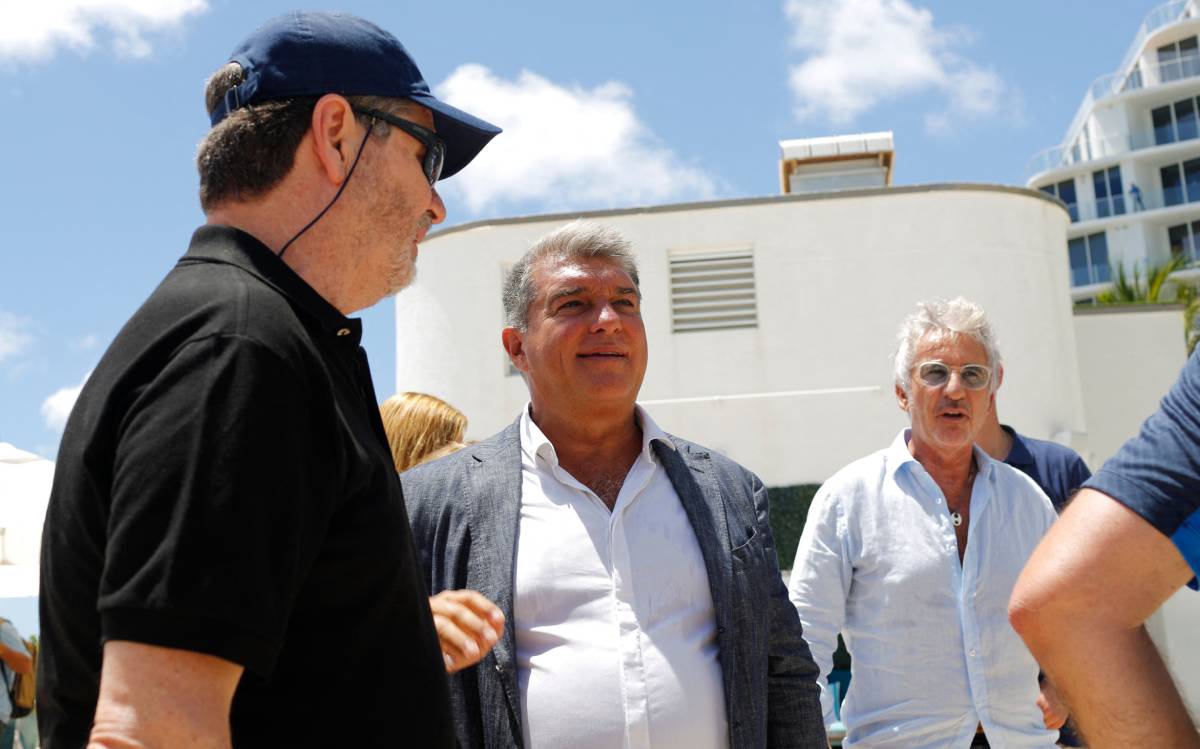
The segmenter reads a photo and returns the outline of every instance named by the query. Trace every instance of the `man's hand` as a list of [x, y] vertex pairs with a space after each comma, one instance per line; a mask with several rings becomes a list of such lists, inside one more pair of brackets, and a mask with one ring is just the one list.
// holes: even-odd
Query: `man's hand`
[[1043, 714], [1044, 725], [1049, 729], [1056, 730], [1061, 729], [1070, 715], [1064, 699], [1048, 678], [1044, 678], [1041, 685], [1041, 692], [1036, 702]]
[[447, 590], [430, 597], [430, 603], [447, 672], [453, 673], [478, 663], [498, 640], [504, 628], [504, 615], [496, 605], [478, 592], [467, 590]]

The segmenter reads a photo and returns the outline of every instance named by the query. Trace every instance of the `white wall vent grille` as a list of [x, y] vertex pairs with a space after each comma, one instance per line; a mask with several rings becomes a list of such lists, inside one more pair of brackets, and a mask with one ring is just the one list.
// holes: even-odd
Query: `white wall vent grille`
[[672, 251], [669, 256], [670, 270], [672, 319], [673, 332], [681, 332], [757, 327], [756, 296], [752, 247], [707, 251]]

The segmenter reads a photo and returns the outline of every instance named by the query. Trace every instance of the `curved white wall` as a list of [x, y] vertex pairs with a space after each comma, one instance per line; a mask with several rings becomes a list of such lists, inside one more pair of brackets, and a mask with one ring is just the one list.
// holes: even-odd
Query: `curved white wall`
[[[983, 303], [999, 331], [1007, 375], [999, 397], [1002, 419], [1041, 439], [1073, 434], [1078, 447], [1085, 429], [1063, 247], [1068, 218], [1060, 206], [1029, 190], [952, 185], [863, 191], [815, 196], [790, 196], [589, 214], [592, 219], [614, 226], [630, 238], [639, 256], [651, 360], [641, 398], [650, 401], [701, 397], [699, 402], [655, 404], [650, 408], [664, 428], [728, 454], [759, 473], [769, 486], [821, 481], [846, 462], [886, 445], [906, 420], [892, 394], [890, 358], [898, 324], [919, 299], [962, 294]], [[502, 221], [447, 230], [422, 245], [417, 283], [397, 298], [397, 390], [424, 390], [449, 400], [469, 415], [471, 438], [484, 438], [512, 421], [527, 398], [521, 378], [508, 375], [500, 340], [502, 317], [499, 290], [504, 267], [515, 261], [538, 237], [572, 217], [556, 216]], [[672, 250], [747, 246], [754, 250], [759, 326], [755, 329], [671, 334], [667, 254]], [[710, 397], [863, 387], [856, 392], [717, 400]]]

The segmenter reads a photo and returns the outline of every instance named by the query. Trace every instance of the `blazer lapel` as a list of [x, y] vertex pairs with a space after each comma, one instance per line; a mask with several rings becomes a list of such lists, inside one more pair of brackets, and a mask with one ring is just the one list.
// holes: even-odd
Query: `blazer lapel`
[[727, 605], [730, 598], [730, 587], [732, 572], [729, 535], [722, 495], [712, 476], [709, 453], [697, 450], [693, 445], [672, 439], [677, 448], [673, 450], [656, 442], [656, 451], [679, 498], [695, 534], [704, 560], [718, 625], [718, 631], [722, 633], [729, 628]]
[[[476, 462], [470, 472], [470, 520], [472, 552], [469, 556], [466, 587], [478, 591], [495, 603], [505, 615], [505, 627], [501, 637], [491, 651], [494, 666], [485, 659], [478, 668], [495, 668], [517, 737], [521, 735], [518, 724], [520, 714], [515, 665], [515, 642], [513, 606], [513, 587], [522, 472], [518, 424], [513, 424], [487, 445], [488, 449], [479, 449], [473, 456]], [[486, 706], [487, 697], [481, 694]]]

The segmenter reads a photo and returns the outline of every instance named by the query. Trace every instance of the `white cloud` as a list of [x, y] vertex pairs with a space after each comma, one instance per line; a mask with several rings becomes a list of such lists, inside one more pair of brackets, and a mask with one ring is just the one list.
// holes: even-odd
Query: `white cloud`
[[90, 333], [75, 339], [70, 342], [71, 347], [80, 350], [88, 351], [96, 349], [100, 344], [100, 338], [96, 335]]
[[97, 46], [97, 32], [102, 29], [110, 36], [113, 49], [118, 55], [139, 58], [148, 56], [153, 49], [145, 34], [170, 28], [177, 25], [186, 15], [207, 10], [207, 0], [43, 0], [30, 2], [23, 0], [4, 0], [0, 5], [0, 61], [41, 61], [51, 58], [61, 46], [86, 53]]
[[89, 371], [78, 385], [61, 388], [46, 398], [41, 407], [41, 411], [46, 427], [53, 430], [60, 431], [65, 427], [68, 418], [91, 372]]
[[934, 93], [944, 98], [944, 106], [926, 114], [926, 128], [932, 132], [946, 132], [961, 122], [996, 117], [1018, 122], [1022, 119], [1020, 94], [1001, 76], [956, 54], [953, 49], [971, 41], [971, 32], [960, 28], [936, 28], [932, 12], [903, 0], [786, 0], [785, 13], [793, 28], [792, 45], [807, 55], [804, 61], [790, 68], [790, 84], [798, 120], [824, 119], [835, 125], [846, 125], [881, 102], [906, 96]]
[[536, 203], [540, 209], [575, 209], [631, 205], [712, 197], [717, 182], [698, 167], [686, 163], [656, 139], [634, 112], [632, 90], [619, 82], [608, 82], [592, 89], [561, 85], [526, 70], [512, 80], [503, 79], [481, 65], [461, 65], [437, 89], [438, 96], [505, 129], [475, 160], [467, 170], [447, 183], [447, 190], [459, 194], [473, 213], [504, 204]]
[[0, 311], [0, 364], [6, 359], [19, 354], [33, 341], [32, 336], [25, 332], [29, 327], [29, 321], [13, 314]]

